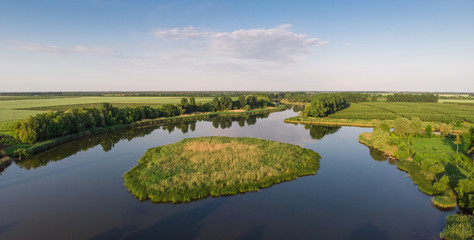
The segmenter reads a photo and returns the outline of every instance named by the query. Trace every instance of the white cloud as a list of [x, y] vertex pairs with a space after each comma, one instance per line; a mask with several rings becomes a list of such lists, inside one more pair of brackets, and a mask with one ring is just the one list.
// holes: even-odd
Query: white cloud
[[15, 47], [20, 50], [29, 51], [34, 51], [51, 53], [58, 54], [64, 54], [70, 52], [66, 49], [61, 47], [49, 45], [44, 45], [33, 43], [27, 43], [25, 42], [13, 41], [19, 46]]
[[77, 46], [74, 48], [74, 52], [79, 53], [91, 54], [108, 55], [114, 55], [116, 54], [114, 49], [101, 47], [91, 46]]
[[50, 45], [46, 45], [35, 43], [25, 42], [13, 40], [15, 41], [11, 41], [17, 46], [15, 48], [19, 50], [28, 51], [42, 52], [56, 54], [94, 54], [101, 55], [118, 56], [114, 49], [94, 46], [83, 46], [79, 45], [72, 48], [68, 48]]
[[197, 28], [193, 27], [165, 29], [160, 29], [153, 31], [153, 35], [161, 39], [174, 40], [204, 40], [208, 41], [207, 47], [207, 52], [213, 55], [217, 55], [249, 59], [273, 61], [284, 61], [293, 60], [297, 58], [311, 53], [311, 48], [327, 44], [317, 38], [311, 38], [304, 34], [295, 33], [290, 31], [291, 25], [285, 24], [274, 28], [266, 29], [260, 28], [256, 29], [238, 30], [231, 32], [217, 32], [201, 31]]
[[196, 28], [191, 26], [183, 28], [162, 29], [158, 29], [153, 31], [153, 35], [159, 38], [166, 39], [190, 39], [195, 40], [206, 37], [210, 36], [211, 34], [210, 32], [200, 31]]

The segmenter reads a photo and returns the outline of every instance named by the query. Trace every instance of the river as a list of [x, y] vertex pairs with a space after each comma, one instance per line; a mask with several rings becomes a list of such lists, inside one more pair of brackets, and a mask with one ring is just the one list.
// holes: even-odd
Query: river
[[[430, 197], [420, 192], [406, 173], [397, 169], [393, 160], [388, 160], [382, 154], [359, 143], [357, 137], [362, 132], [372, 130], [368, 128], [309, 126], [283, 123], [283, 119], [296, 115], [294, 111], [288, 110], [245, 119], [216, 118], [212, 121], [202, 121], [157, 127], [133, 129], [100, 135], [67, 143], [22, 162], [12, 164], [0, 174], [0, 239], [7, 239], [439, 239], [439, 234], [445, 223], [445, 217], [454, 211], [439, 211], [432, 205]], [[314, 150], [322, 156], [317, 174], [271, 186], [260, 191], [224, 197], [211, 197], [182, 204], [159, 204], [138, 200], [124, 188], [122, 175], [135, 165], [148, 148], [174, 143], [184, 138], [202, 136], [243, 136], [260, 138], [294, 144]]]

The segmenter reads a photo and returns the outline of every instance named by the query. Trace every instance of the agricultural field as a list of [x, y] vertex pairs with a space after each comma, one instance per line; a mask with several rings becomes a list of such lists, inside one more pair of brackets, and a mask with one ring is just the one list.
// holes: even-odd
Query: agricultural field
[[[164, 104], [174, 104], [179, 103], [182, 97], [105, 97], [95, 96], [79, 97], [35, 96], [0, 96], [0, 121], [19, 120], [47, 111], [53, 111], [66, 110], [71, 108], [92, 107], [98, 107], [100, 103], [107, 102], [118, 107], [131, 107], [140, 105], [157, 106]], [[212, 97], [196, 97], [196, 103], [208, 102], [212, 101]]]
[[365, 103], [351, 103], [350, 107], [337, 112], [329, 116], [329, 118], [336, 119], [361, 119], [365, 120], [376, 119], [384, 120], [395, 119], [401, 117], [405, 117], [410, 119], [414, 117], [419, 117], [422, 121], [441, 122], [447, 120], [454, 121], [458, 120], [462, 122], [474, 123], [474, 105], [466, 104], [452, 104], [432, 103], [380, 102], [367, 102]]
[[470, 104], [474, 104], [474, 99], [439, 99], [438, 102], [441, 103], [457, 103]]

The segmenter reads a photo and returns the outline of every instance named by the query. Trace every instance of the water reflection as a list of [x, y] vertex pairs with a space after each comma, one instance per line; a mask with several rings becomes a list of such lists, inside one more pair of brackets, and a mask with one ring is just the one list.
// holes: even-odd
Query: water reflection
[[297, 113], [304, 110], [305, 106], [293, 106], [292, 108], [293, 112], [296, 112]]
[[[134, 138], [147, 136], [157, 129], [161, 129], [169, 133], [180, 130], [184, 135], [190, 131], [195, 131], [197, 121], [188, 121], [190, 122], [169, 123], [159, 126], [151, 126], [138, 128], [134, 128], [116, 131], [109, 133], [100, 134], [86, 137], [63, 144], [57, 147], [34, 156], [26, 160], [16, 162], [17, 165], [27, 170], [34, 169], [45, 166], [50, 162], [55, 162], [76, 154], [79, 152], [86, 151], [96, 146], [100, 145], [105, 153], [112, 150], [117, 143], [123, 140], [131, 141]], [[255, 125], [258, 119], [268, 118], [270, 113], [265, 113], [263, 114], [257, 114], [242, 116], [216, 117], [206, 121], [211, 121], [213, 127], [223, 129], [232, 127], [233, 122], [237, 123], [240, 127]], [[0, 174], [7, 166], [0, 169]]]
[[319, 140], [323, 138], [323, 137], [327, 135], [336, 133], [341, 127], [339, 126], [333, 126], [315, 125], [311, 125], [307, 124], [309, 125], [305, 125], [305, 129], [309, 129], [309, 133], [312, 139], [316, 139]]

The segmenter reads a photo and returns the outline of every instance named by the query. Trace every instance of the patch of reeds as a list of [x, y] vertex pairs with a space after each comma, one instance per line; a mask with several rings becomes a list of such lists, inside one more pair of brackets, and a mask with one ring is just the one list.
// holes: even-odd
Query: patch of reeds
[[291, 180], [304, 175], [315, 174], [319, 166], [319, 155], [311, 150], [294, 145], [253, 138], [209, 137], [185, 139], [177, 143], [148, 149], [139, 161], [139, 164], [123, 175], [125, 185], [135, 196], [141, 200], [149, 199], [155, 202], [184, 202], [209, 196], [233, 195], [239, 193], [251, 191], [257, 191], [261, 188], [268, 187], [276, 183]]
[[455, 215], [450, 215], [446, 217], [446, 225], [443, 230], [440, 234], [440, 237], [446, 239], [451, 240], [455, 240], [474, 239], [474, 218], [472, 215], [454, 214]]
[[441, 208], [454, 208], [457, 206], [457, 202], [455, 198], [449, 196], [443, 195], [440, 195], [432, 197], [432, 203], [436, 206], [437, 206]]

